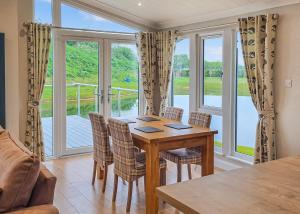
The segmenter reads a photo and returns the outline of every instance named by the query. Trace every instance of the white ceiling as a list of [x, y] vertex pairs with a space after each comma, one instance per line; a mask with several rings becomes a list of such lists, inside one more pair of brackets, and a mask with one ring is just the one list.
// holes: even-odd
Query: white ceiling
[[[108, 12], [125, 18], [134, 22], [154, 28], [167, 28], [200, 22], [213, 20], [247, 13], [282, 6], [291, 4], [300, 3], [300, 0], [80, 0]], [[137, 6], [140, 1], [143, 6]]]

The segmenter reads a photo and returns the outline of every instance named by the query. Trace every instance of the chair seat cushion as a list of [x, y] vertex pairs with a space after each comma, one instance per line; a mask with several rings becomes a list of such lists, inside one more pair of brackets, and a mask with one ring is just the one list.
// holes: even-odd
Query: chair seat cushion
[[[146, 159], [145, 152], [142, 152], [136, 155], [136, 166], [139, 167], [144, 167], [145, 169]], [[162, 158], [160, 158], [160, 169], [162, 168], [166, 168], [167, 165], [166, 160], [165, 160]]]
[[168, 160], [178, 164], [201, 164], [201, 153], [197, 152], [193, 150], [187, 149], [175, 149], [177, 150], [172, 150], [161, 152], [161, 157]]
[[25, 207], [27, 206], [31, 196], [31, 194], [38, 177], [40, 168], [40, 163], [38, 159], [33, 157], [27, 149], [23, 148], [21, 143], [17, 139], [12, 137], [8, 132], [5, 132], [0, 135], [0, 186], [2, 190], [0, 197], [0, 212], [6, 212], [18, 207]]

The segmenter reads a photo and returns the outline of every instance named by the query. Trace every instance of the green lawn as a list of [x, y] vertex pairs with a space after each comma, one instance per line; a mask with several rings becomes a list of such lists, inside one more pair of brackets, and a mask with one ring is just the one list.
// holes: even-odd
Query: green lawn
[[[204, 89], [205, 95], [221, 95], [222, 93], [222, 83], [221, 78], [215, 77], [207, 77], [205, 78], [205, 82]], [[174, 94], [179, 95], [188, 95], [189, 93], [189, 77], [174, 77], [174, 85], [173, 83], [174, 90]], [[238, 96], [250, 96], [248, 87], [247, 80], [246, 78], [239, 78], [238, 81]]]
[[[254, 156], [254, 148], [245, 146], [239, 146], [238, 144], [237, 148], [237, 152], [243, 154], [249, 155], [250, 156]], [[221, 148], [222, 148], [222, 143], [219, 141], [215, 141], [215, 146]]]

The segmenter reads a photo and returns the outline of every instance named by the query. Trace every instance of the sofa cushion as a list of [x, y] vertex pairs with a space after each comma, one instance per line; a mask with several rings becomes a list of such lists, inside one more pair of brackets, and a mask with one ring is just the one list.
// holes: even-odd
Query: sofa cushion
[[33, 188], [35, 186], [39, 173], [40, 168], [40, 164], [39, 160], [32, 155], [17, 139], [12, 137], [8, 132], [5, 132], [0, 135], [0, 187], [2, 188], [2, 192], [0, 196], [0, 212], [6, 212], [19, 207], [26, 207], [30, 199]]

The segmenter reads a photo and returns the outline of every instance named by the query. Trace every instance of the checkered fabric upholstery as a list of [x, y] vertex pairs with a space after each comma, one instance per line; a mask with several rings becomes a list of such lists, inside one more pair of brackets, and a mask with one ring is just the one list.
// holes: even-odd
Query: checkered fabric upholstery
[[[127, 123], [116, 119], [110, 118], [108, 121], [109, 126], [112, 139], [114, 158], [114, 172], [119, 176], [128, 182], [133, 181], [140, 177], [145, 175], [146, 171], [145, 158], [145, 154], [137, 152], [134, 146], [131, 135], [129, 127]], [[161, 167], [166, 167], [166, 161], [161, 159]]]
[[211, 115], [206, 113], [200, 112], [191, 112], [189, 118], [189, 124], [203, 127], [208, 128], [210, 127], [211, 119]]
[[182, 119], [183, 113], [183, 109], [175, 107], [166, 107], [166, 109], [163, 115], [164, 118], [172, 120], [181, 121]]
[[106, 122], [105, 121], [103, 116], [97, 113], [89, 113], [89, 117], [91, 122], [93, 137], [94, 153], [94, 159], [97, 163], [103, 165], [101, 166], [109, 165], [113, 163], [113, 154], [110, 147], [108, 131]]
[[[178, 164], [201, 164], [201, 148], [197, 147], [196, 148], [182, 149], [170, 150], [165, 152], [161, 152], [161, 157], [168, 160]], [[204, 127], [209, 128], [211, 120], [211, 115], [209, 114], [204, 113], [200, 112], [191, 112], [190, 115], [189, 120], [189, 124]]]

